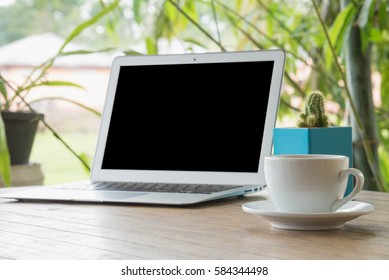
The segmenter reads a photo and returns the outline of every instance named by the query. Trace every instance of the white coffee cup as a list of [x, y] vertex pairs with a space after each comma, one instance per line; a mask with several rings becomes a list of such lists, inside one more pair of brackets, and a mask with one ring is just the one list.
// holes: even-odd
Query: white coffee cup
[[[278, 155], [265, 157], [265, 178], [271, 199], [278, 210], [283, 212], [304, 213], [313, 213], [334, 212], [355, 197], [362, 189], [364, 182], [364, 176], [360, 170], [353, 168], [349, 168], [349, 157], [340, 155], [326, 155], [310, 154], [302, 155]], [[349, 174], [355, 176], [355, 185], [353, 191], [343, 198], [346, 188]]]

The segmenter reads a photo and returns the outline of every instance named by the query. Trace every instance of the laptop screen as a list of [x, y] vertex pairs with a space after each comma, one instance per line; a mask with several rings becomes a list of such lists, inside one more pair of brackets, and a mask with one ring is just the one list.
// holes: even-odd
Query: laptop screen
[[214, 172], [258, 172], [264, 128], [273, 72], [274, 61], [259, 61], [230, 62], [216, 63], [143, 65], [120, 66], [116, 90], [101, 169], [138, 170], [199, 171]]
[[264, 157], [271, 154], [273, 129], [275, 125], [285, 60], [285, 53], [281, 50], [258, 50], [256, 51], [222, 52], [191, 54], [149, 55], [119, 56], [113, 61], [107, 93], [91, 175], [91, 181], [102, 181], [211, 184], [264, 185], [265, 181], [263, 169]]

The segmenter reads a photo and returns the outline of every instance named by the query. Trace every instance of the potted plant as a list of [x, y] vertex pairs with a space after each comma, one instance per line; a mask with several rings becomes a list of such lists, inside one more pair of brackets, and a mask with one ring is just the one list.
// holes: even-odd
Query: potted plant
[[[314, 90], [307, 98], [305, 105], [305, 111], [301, 114], [296, 128], [274, 128], [274, 154], [326, 154], [345, 155], [349, 157], [349, 166], [352, 167], [353, 159], [352, 136], [352, 128], [348, 126], [341, 127], [331, 126], [325, 113], [324, 104], [324, 99], [323, 95], [320, 91]], [[353, 188], [353, 181], [350, 176], [346, 191], [347, 195]]]
[[[66, 52], [65, 47], [84, 30], [94, 24], [101, 18], [113, 10], [118, 6], [119, 1], [115, 0], [110, 4], [104, 6], [102, 10], [92, 17], [75, 28], [60, 47], [57, 53], [52, 57], [40, 65], [34, 68], [21, 84], [16, 84], [8, 80], [0, 72], [0, 176], [0, 180], [8, 187], [11, 183], [11, 165], [28, 163], [30, 154], [39, 121], [50, 130], [56, 138], [62, 142], [68, 150], [78, 158], [85, 167], [89, 170], [89, 165], [86, 161], [83, 156], [77, 154], [43, 118], [43, 115], [35, 111], [31, 105], [32, 101], [28, 101], [27, 96], [33, 88], [45, 86], [69, 86], [82, 88], [80, 85], [65, 81], [50, 81], [46, 78], [48, 70], [52, 67], [56, 59], [63, 56], [93, 53], [97, 51], [89, 51], [83, 50]], [[99, 113], [92, 109], [71, 100], [67, 100], [91, 111], [99, 115]], [[104, 51], [110, 50], [106, 48]], [[28, 142], [23, 141], [28, 140]]]
[[[2, 124], [0, 125], [4, 131], [1, 139], [5, 142], [1, 145], [6, 146], [0, 156], [4, 157], [4, 153], [8, 152], [9, 156], [6, 157], [7, 162], [5, 163], [3, 158], [4, 164], [14, 166], [12, 172], [16, 174], [20, 174], [28, 172], [27, 177], [19, 175], [14, 177], [18, 178], [15, 182], [20, 185], [32, 183], [33, 184], [42, 184], [44, 177], [39, 164], [35, 163], [30, 163], [29, 159], [37, 130], [39, 121], [43, 118], [44, 115], [29, 111], [10, 111], [6, 106], [2, 106], [0, 116]], [[7, 92], [5, 87], [3, 87], [0, 93], [4, 96]], [[4, 181], [8, 186], [10, 183], [10, 178], [5, 178]], [[1, 84], [4, 80], [0, 74], [0, 82]]]
[[53, 132], [56, 137], [60, 137], [48, 123], [44, 121], [43, 114], [34, 110], [30, 103], [35, 100], [28, 101], [27, 97], [33, 88], [45, 86], [70, 86], [82, 88], [81, 86], [70, 82], [62, 81], [50, 81], [46, 79], [46, 75], [56, 58], [61, 56], [57, 54], [46, 62], [32, 69], [31, 73], [26, 78], [21, 84], [16, 84], [8, 80], [0, 72], [0, 176], [5, 186], [11, 185], [11, 166], [14, 166], [13, 171], [22, 170], [23, 173], [28, 170], [41, 173], [40, 175], [36, 174], [32, 175], [41, 179], [35, 182], [43, 182], [43, 175], [38, 164], [30, 164], [29, 160], [33, 145], [39, 122], [42, 122], [47, 128]]

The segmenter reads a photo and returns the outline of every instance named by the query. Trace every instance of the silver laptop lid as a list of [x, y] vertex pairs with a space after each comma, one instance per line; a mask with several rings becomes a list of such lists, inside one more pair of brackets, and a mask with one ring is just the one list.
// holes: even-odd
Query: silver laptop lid
[[264, 185], [263, 158], [271, 153], [273, 128], [275, 124], [285, 59], [285, 53], [280, 50], [192, 54], [117, 57], [113, 62], [108, 89], [91, 176], [91, 181], [125, 181], [144, 182]]

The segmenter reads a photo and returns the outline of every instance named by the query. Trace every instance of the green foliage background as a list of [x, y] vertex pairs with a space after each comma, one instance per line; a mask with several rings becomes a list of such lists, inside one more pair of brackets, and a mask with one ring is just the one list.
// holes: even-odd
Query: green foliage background
[[[297, 120], [307, 94], [313, 90], [318, 89], [324, 93], [326, 102], [334, 107], [330, 114], [330, 120], [333, 125], [349, 125], [352, 101], [343, 78], [346, 69], [345, 52], [351, 27], [357, 25], [361, 31], [361, 46], [364, 51], [371, 50], [371, 64], [365, 66], [371, 68], [373, 74], [382, 78], [377, 93], [380, 102], [375, 104], [374, 111], [377, 123], [369, 124], [378, 126], [379, 154], [379, 174], [377, 190], [389, 191], [389, 0], [355, 0], [351, 1], [305, 0], [274, 1], [266, 0], [137, 0], [129, 1], [121, 0], [119, 6], [92, 28], [84, 31], [76, 40], [100, 48], [114, 47], [122, 50], [129, 54], [136, 53], [135, 46], [143, 42], [145, 54], [158, 54], [161, 40], [179, 40], [187, 51], [229, 51], [280, 48], [286, 50], [287, 58], [283, 92], [279, 113], [279, 124], [291, 119]], [[41, 0], [18, 0], [12, 5], [0, 8], [0, 27], [3, 31], [0, 36], [0, 45], [30, 34], [47, 32], [48, 25], [53, 32], [63, 36], [97, 9], [107, 5], [109, 1], [88, 0], [55, 1]], [[23, 21], [17, 20], [20, 14], [26, 15]], [[334, 59], [331, 46], [335, 52], [336, 60]], [[29, 13], [20, 13], [28, 8]], [[329, 42], [324, 31], [328, 32]]]

